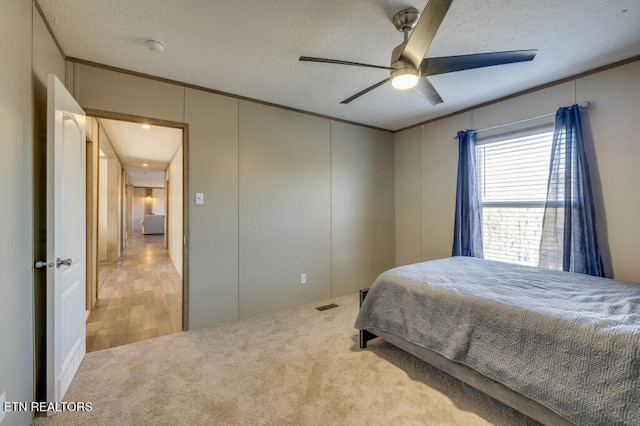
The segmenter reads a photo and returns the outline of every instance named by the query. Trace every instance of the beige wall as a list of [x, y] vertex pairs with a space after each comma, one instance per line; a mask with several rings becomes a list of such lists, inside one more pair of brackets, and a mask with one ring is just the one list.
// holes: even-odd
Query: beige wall
[[152, 188], [152, 213], [155, 215], [165, 215], [165, 188]]
[[336, 296], [356, 292], [361, 289], [369, 287], [379, 274], [395, 265], [394, 216], [394, 190], [393, 144], [389, 143], [392, 138], [391, 134], [353, 125], [331, 121], [331, 263], [332, 267], [331, 286], [331, 295]]
[[395, 167], [395, 205], [402, 207], [395, 210], [396, 265], [404, 265], [418, 262], [422, 260], [422, 220], [421, 167], [421, 143], [420, 139], [421, 127], [417, 127], [395, 135], [394, 149], [395, 163], [401, 167]]
[[[44, 324], [34, 318], [41, 310], [44, 303], [43, 295], [33, 289], [44, 288], [44, 272], [32, 269], [34, 258], [44, 259], [45, 254], [42, 216], [33, 212], [44, 207], [42, 176], [44, 167], [43, 157], [46, 137], [46, 82], [48, 73], [55, 73], [64, 81], [65, 63], [31, 1], [9, 0], [3, 2], [0, 18], [0, 88], [0, 148], [3, 154], [0, 158], [1, 181], [0, 194], [4, 206], [0, 211], [0, 220], [5, 227], [0, 242], [0, 265], [3, 271], [0, 283], [0, 334], [2, 341], [0, 348], [0, 394], [6, 392], [6, 401], [31, 401], [34, 397], [34, 382], [42, 376], [40, 371], [34, 377], [34, 356], [45, 348], [41, 345], [34, 346], [35, 335], [42, 336]], [[32, 412], [9, 412], [2, 424], [31, 424]]]
[[[185, 197], [189, 213], [188, 249], [189, 253], [189, 322], [191, 327], [197, 327], [348, 293], [369, 285], [375, 276], [395, 262], [394, 233], [393, 134], [383, 132], [207, 92], [79, 64], [72, 64], [75, 94], [82, 107], [186, 123], [189, 137], [187, 154], [189, 190]], [[195, 192], [204, 192], [205, 205], [195, 205]], [[307, 273], [307, 284], [300, 284], [301, 273]]]
[[92, 117], [87, 117], [86, 124], [87, 136], [87, 140], [92, 142], [87, 144], [86, 156], [87, 162], [86, 166], [87, 174], [87, 190], [86, 194], [87, 206], [86, 216], [87, 222], [86, 232], [87, 240], [87, 274], [86, 278], [87, 286], [87, 310], [91, 309], [97, 301], [97, 273], [98, 251], [97, 233], [98, 229], [98, 171], [99, 165], [98, 129], [99, 125], [97, 120]]
[[119, 259], [121, 252], [122, 233], [123, 229], [121, 216], [123, 199], [122, 172], [122, 167], [108, 135], [104, 130], [103, 126], [99, 124], [98, 129], [99, 150], [106, 155], [99, 158], [98, 189], [98, 257], [99, 261], [115, 262]]
[[[0, 306], [0, 334], [2, 338], [2, 348], [0, 352], [0, 393], [6, 392], [7, 401], [31, 401], [33, 396], [33, 324], [32, 301], [33, 297], [32, 282], [33, 241], [32, 218], [33, 127], [32, 114], [33, 105], [31, 63], [32, 57], [32, 3], [19, 0], [3, 2], [0, 18], [0, 54], [3, 58], [0, 65], [0, 148], [3, 154], [0, 158], [0, 169], [3, 177], [0, 183], [0, 196], [4, 206], [0, 211], [0, 221], [3, 225], [3, 236], [0, 242], [0, 264], [2, 271]], [[8, 413], [4, 423], [29, 424], [31, 413]]]
[[595, 104], [595, 108], [587, 114], [583, 123], [591, 171], [596, 207], [596, 217], [601, 246], [605, 255], [605, 264], [609, 263], [611, 270], [605, 266], [605, 271], [611, 271], [617, 279], [640, 282], [640, 269], [638, 265], [638, 253], [640, 253], [640, 227], [638, 223], [638, 213], [640, 209], [640, 193], [637, 188], [640, 177], [640, 168], [637, 163], [640, 158], [640, 60], [632, 64], [580, 79], [575, 86], [578, 100], [592, 100]]
[[99, 171], [98, 176], [98, 218], [97, 241], [97, 245], [98, 261], [107, 261], [108, 222], [108, 169], [109, 159], [101, 157], [98, 162]]
[[168, 190], [168, 213], [166, 225], [168, 230], [168, 249], [170, 257], [180, 275], [182, 276], [183, 260], [183, 202], [184, 198], [183, 185], [183, 148], [181, 144], [166, 171], [165, 178], [167, 182]]
[[[330, 122], [324, 119], [248, 102], [240, 101], [239, 166], [239, 245], [240, 251], [239, 262], [240, 317], [330, 297], [331, 274], [330, 265], [330, 242], [331, 236], [330, 211]], [[302, 285], [300, 279], [301, 273], [307, 273], [307, 284]]]
[[133, 194], [132, 219], [132, 227], [133, 231], [141, 231], [141, 225], [140, 220], [144, 218], [145, 210], [145, 188], [141, 187], [133, 187], [132, 190]]
[[[189, 255], [189, 323], [192, 328], [238, 318], [238, 199], [238, 100], [192, 89], [185, 89], [185, 122], [189, 123], [188, 161], [189, 187], [185, 197], [189, 213], [189, 232], [187, 236]], [[195, 205], [195, 192], [204, 192], [204, 205]]]
[[[400, 264], [451, 256], [457, 163], [457, 142], [452, 138], [459, 130], [491, 127], [553, 112], [559, 107], [590, 100], [595, 106], [582, 115], [586, 148], [589, 160], [596, 207], [597, 224], [607, 275], [616, 279], [640, 282], [640, 273], [635, 260], [640, 249], [640, 227], [637, 223], [637, 212], [640, 207], [640, 197], [635, 187], [640, 178], [640, 169], [636, 164], [640, 156], [640, 121], [637, 116], [640, 106], [640, 60], [632, 63], [553, 86], [503, 102], [470, 111], [395, 134], [396, 165], [396, 262]], [[420, 194], [421, 204], [415, 202], [416, 194]]]
[[[133, 225], [134, 203], [134, 186], [128, 183], [125, 185], [126, 213], [126, 238], [128, 238], [133, 231]], [[125, 176], [125, 182], [127, 179]]]

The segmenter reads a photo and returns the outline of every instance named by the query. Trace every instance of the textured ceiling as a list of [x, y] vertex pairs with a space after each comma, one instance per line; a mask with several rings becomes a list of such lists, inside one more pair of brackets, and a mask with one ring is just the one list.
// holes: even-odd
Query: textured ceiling
[[[479, 2], [472, 0], [454, 0], [426, 56], [431, 57], [520, 49], [539, 49], [534, 61], [429, 77], [445, 101], [434, 107], [411, 91], [398, 92], [387, 84], [347, 105], [339, 105], [341, 100], [388, 76], [385, 70], [298, 62], [300, 54], [388, 66], [392, 49], [403, 40], [391, 22], [391, 16], [409, 5], [423, 11], [425, 0], [187, 0], [183, 1], [165, 0], [37, 0], [64, 52], [68, 56], [183, 82], [293, 108], [391, 130], [402, 128], [640, 54], [640, 0], [494, 0]], [[144, 43], [149, 37], [163, 40], [167, 47], [163, 55], [150, 51]]]

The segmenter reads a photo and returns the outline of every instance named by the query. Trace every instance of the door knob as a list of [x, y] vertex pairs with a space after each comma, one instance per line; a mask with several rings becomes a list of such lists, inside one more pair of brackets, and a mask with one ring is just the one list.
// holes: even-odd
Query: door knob
[[72, 263], [72, 259], [70, 258], [65, 259], [61, 259], [59, 256], [56, 260], [56, 267], [59, 268], [63, 265], [70, 266]]
[[52, 263], [48, 263], [45, 261], [36, 261], [34, 266], [39, 269], [42, 268], [48, 267], [52, 267], [55, 265]]

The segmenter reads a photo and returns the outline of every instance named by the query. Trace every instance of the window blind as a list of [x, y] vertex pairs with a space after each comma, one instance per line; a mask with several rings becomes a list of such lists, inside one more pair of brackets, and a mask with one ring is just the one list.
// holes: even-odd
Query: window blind
[[477, 147], [477, 167], [480, 205], [482, 221], [483, 249], [485, 258], [513, 263], [537, 266], [543, 215], [546, 197], [553, 132], [553, 127], [545, 127], [479, 141]]

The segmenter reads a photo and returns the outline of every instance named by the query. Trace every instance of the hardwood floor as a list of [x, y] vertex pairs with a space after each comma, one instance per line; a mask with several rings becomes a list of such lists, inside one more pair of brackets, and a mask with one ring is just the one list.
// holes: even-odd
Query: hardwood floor
[[87, 352], [118, 346], [181, 331], [182, 327], [182, 280], [174, 266], [164, 245], [164, 235], [143, 235], [138, 231], [129, 236], [126, 249], [122, 254], [119, 261], [101, 269], [104, 281], [99, 291], [99, 298], [87, 320]]

